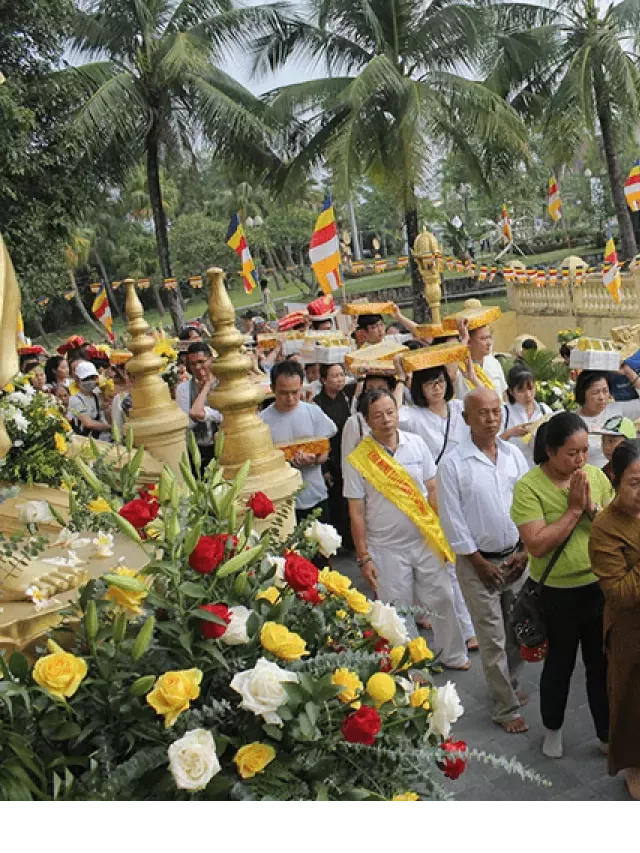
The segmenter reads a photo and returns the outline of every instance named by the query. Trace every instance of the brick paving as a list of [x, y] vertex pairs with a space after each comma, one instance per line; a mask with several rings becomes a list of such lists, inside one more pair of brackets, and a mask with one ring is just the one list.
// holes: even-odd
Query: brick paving
[[[572, 683], [564, 729], [564, 757], [558, 760], [546, 758], [541, 751], [543, 729], [539, 711], [538, 687], [541, 665], [525, 663], [521, 688], [531, 696], [523, 712], [529, 726], [529, 732], [510, 736], [491, 720], [491, 705], [485, 686], [478, 653], [471, 653], [472, 668], [466, 672], [446, 672], [436, 677], [436, 683], [455, 682], [465, 712], [454, 726], [454, 737], [467, 741], [469, 747], [509, 758], [514, 757], [524, 765], [548, 779], [553, 785], [549, 788], [541, 787], [478, 761], [469, 761], [465, 773], [456, 781], [445, 780], [447, 787], [456, 799], [481, 801], [500, 800], [522, 801], [537, 800], [585, 801], [590, 800], [630, 800], [622, 775], [612, 778], [607, 775], [606, 759], [600, 751], [586, 700], [585, 679], [581, 659], [578, 663]], [[362, 583], [358, 568], [353, 559], [341, 557], [333, 560], [335, 568], [349, 576], [362, 592], [371, 592]], [[429, 642], [431, 632], [422, 632]]]

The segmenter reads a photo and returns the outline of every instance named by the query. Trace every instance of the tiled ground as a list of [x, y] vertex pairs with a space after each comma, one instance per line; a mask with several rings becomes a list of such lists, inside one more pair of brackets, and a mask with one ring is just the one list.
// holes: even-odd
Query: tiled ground
[[[526, 734], [508, 735], [491, 720], [490, 705], [484, 682], [480, 661], [477, 654], [471, 654], [472, 668], [466, 672], [449, 672], [437, 677], [438, 682], [454, 681], [466, 712], [454, 726], [454, 735], [468, 743], [469, 747], [509, 758], [514, 757], [524, 765], [547, 778], [552, 784], [551, 788], [540, 787], [488, 765], [470, 760], [464, 773], [458, 780], [447, 783], [458, 800], [630, 800], [621, 773], [615, 779], [607, 776], [606, 759], [600, 752], [586, 701], [584, 672], [580, 661], [574, 675], [564, 729], [564, 757], [559, 760], [548, 759], [541, 753], [542, 727], [538, 704], [538, 684], [541, 664], [524, 664], [522, 687], [532, 697], [523, 712], [530, 727]], [[370, 592], [363, 585], [354, 560], [339, 558], [333, 562], [335, 567], [349, 576], [363, 592]]]

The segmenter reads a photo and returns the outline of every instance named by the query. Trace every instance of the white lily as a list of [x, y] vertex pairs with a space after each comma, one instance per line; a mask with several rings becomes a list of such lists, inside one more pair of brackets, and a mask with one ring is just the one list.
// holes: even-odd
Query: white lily
[[106, 558], [113, 555], [114, 539], [113, 535], [103, 531], [99, 531], [97, 535], [93, 540], [93, 544], [95, 547], [95, 555], [100, 558]]
[[65, 527], [60, 530], [57, 539], [52, 543], [52, 547], [61, 547], [67, 549], [80, 549], [88, 546], [91, 541], [89, 538], [82, 538], [78, 532], [74, 532]]

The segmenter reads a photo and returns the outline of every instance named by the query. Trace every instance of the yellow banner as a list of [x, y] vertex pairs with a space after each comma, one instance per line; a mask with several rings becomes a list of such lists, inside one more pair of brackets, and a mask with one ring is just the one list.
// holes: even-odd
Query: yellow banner
[[347, 458], [348, 462], [379, 492], [405, 514], [416, 526], [424, 537], [426, 543], [443, 562], [454, 562], [455, 557], [446, 539], [437, 515], [406, 470], [392, 457], [381, 449], [375, 440], [370, 436], [361, 441]]

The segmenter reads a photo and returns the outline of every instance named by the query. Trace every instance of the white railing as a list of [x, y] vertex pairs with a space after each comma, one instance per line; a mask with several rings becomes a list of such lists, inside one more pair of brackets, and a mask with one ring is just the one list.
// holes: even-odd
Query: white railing
[[637, 317], [640, 321], [640, 272], [622, 274], [621, 305], [616, 304], [603, 284], [601, 275], [597, 274], [588, 275], [581, 284], [574, 284], [539, 287], [532, 283], [520, 284], [508, 284], [507, 293], [510, 308], [520, 314], [534, 316], [548, 316], [568, 315], [578, 317], [608, 317], [622, 319]]

